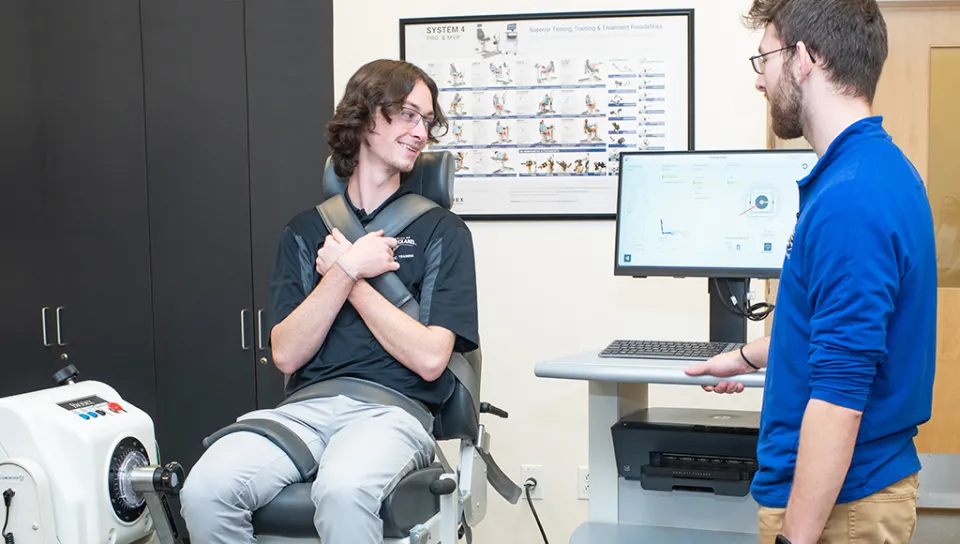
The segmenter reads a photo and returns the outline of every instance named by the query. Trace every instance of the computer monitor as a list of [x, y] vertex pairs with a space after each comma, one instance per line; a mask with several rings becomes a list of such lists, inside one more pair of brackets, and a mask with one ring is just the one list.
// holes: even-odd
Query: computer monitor
[[799, 206], [798, 181], [808, 174], [818, 160], [813, 150], [752, 150], [748, 151], [661, 151], [623, 152], [620, 156], [616, 233], [615, 275], [641, 277], [778, 278], [788, 243], [796, 223]]

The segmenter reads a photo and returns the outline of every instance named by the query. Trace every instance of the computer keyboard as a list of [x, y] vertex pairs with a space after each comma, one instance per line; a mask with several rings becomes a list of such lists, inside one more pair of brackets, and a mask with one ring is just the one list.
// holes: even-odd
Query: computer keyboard
[[743, 344], [739, 343], [717, 342], [671, 341], [639, 340], [615, 340], [599, 353], [599, 357], [620, 358], [704, 360], [718, 354], [739, 349]]

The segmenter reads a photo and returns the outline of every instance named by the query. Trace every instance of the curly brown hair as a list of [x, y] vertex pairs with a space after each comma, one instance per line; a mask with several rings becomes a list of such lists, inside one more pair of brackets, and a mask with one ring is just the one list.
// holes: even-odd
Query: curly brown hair
[[438, 87], [434, 80], [420, 68], [408, 62], [385, 59], [379, 59], [363, 65], [349, 80], [344, 93], [326, 130], [327, 141], [330, 148], [335, 173], [340, 177], [349, 178], [357, 165], [360, 147], [368, 131], [373, 131], [378, 108], [387, 121], [391, 123], [391, 115], [398, 113], [417, 82], [422, 81], [430, 89], [433, 105], [435, 126], [428, 134], [428, 142], [435, 145], [448, 128], [447, 120], [438, 101]]

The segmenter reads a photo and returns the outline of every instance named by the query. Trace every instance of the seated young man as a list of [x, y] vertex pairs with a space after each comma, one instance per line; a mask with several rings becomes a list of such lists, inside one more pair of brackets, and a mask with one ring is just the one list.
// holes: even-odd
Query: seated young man
[[[446, 366], [453, 351], [468, 352], [479, 346], [476, 281], [471, 233], [459, 217], [440, 206], [424, 214], [395, 238], [384, 237], [382, 232], [371, 233], [351, 244], [337, 229], [328, 233], [315, 207], [295, 216], [282, 232], [272, 284], [274, 326], [270, 334], [274, 363], [289, 377], [288, 395], [310, 384], [339, 377], [352, 377], [378, 382], [423, 403], [434, 412], [452, 393], [456, 380]], [[323, 544], [372, 544], [382, 542], [381, 503], [405, 474], [432, 463], [435, 443], [416, 418], [401, 409], [339, 396], [299, 402], [241, 416], [273, 419], [291, 428], [308, 446], [320, 464], [311, 495], [316, 506], [315, 525]], [[346, 197], [363, 225], [408, 189], [400, 187], [400, 174], [409, 171], [437, 128], [447, 128], [434, 81], [420, 69], [405, 62], [378, 60], [365, 65], [351, 78], [326, 134], [337, 174], [348, 179]], [[254, 542], [251, 513], [272, 500], [284, 487], [301, 479], [289, 457], [267, 439], [249, 432], [227, 434], [208, 449], [191, 472], [181, 493], [182, 511], [192, 541], [205, 544]], [[365, 280], [393, 270], [421, 305], [419, 322], [391, 304]]]

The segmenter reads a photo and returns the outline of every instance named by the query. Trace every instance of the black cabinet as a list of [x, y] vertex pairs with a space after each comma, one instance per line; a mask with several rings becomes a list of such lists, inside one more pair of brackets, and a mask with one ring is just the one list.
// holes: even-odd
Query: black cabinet
[[142, 10], [152, 254], [154, 258], [155, 332], [158, 394], [162, 398], [179, 398], [179, 402], [162, 402], [159, 421], [171, 423], [157, 429], [163, 458], [191, 466], [203, 451], [201, 439], [235, 420], [238, 415], [256, 408], [252, 323], [251, 235], [246, 110], [246, 80], [242, 2], [198, 2], [194, 0], [143, 0]]
[[268, 344], [270, 302], [269, 283], [280, 232], [291, 216], [320, 202], [323, 164], [328, 153], [323, 131], [333, 111], [332, 1], [264, 0], [201, 2], [194, 0], [74, 0], [6, 0], [0, 6], [0, 165], [4, 194], [0, 204], [0, 397], [52, 386], [51, 375], [65, 364], [76, 364], [83, 379], [101, 380], [154, 417], [163, 461], [178, 460], [189, 470], [202, 452], [201, 439], [249, 410], [274, 407], [283, 397], [283, 376], [273, 365]]
[[1, 101], [4, 113], [0, 126], [0, 175], [5, 180], [1, 227], [3, 305], [0, 341], [4, 354], [0, 394], [7, 395], [53, 386], [52, 373], [69, 363], [81, 369], [81, 378], [107, 381], [133, 403], [156, 417], [152, 335], [152, 319], [141, 66], [138, 5], [121, 0], [81, 3], [4, 1], [0, 16], [4, 81]]
[[33, 45], [35, 33], [35, 7], [32, 0], [4, 0], [0, 6], [0, 139], [0, 299], [0, 396], [7, 396], [52, 385], [50, 376], [55, 365], [55, 332], [53, 307], [56, 302], [51, 290], [53, 253], [46, 214], [46, 188], [43, 182], [43, 157], [36, 55]]
[[81, 371], [80, 379], [104, 381], [118, 390], [125, 399], [157, 418], [153, 338], [149, 226], [148, 215], [139, 12], [138, 4], [124, 0], [100, 0], [96, 2], [61, 2], [57, 0], [37, 0], [38, 19], [39, 78], [47, 209], [52, 236], [48, 247], [52, 254], [54, 339], [60, 363], [72, 363]]

